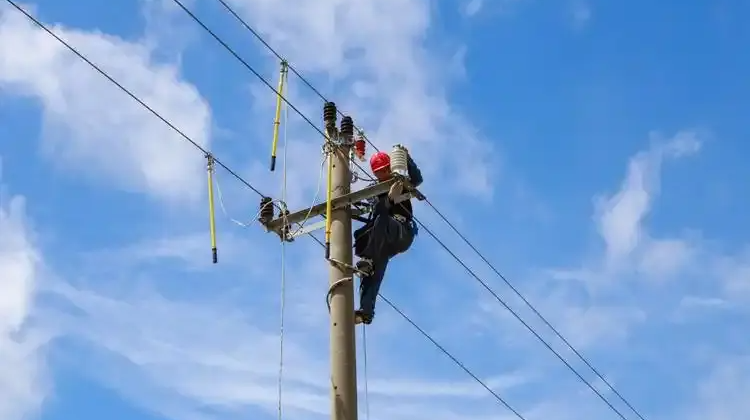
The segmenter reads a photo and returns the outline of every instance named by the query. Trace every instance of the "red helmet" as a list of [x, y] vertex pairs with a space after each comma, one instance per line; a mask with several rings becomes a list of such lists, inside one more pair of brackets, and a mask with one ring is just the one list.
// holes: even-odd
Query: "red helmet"
[[387, 153], [381, 152], [376, 153], [371, 156], [370, 161], [371, 170], [374, 172], [381, 170], [390, 166], [390, 157]]

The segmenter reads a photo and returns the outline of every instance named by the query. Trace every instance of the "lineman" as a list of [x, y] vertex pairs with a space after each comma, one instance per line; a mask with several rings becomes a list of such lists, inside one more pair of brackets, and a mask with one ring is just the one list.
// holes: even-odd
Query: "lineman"
[[[375, 303], [389, 260], [395, 256], [409, 249], [417, 232], [417, 227], [413, 219], [411, 201], [406, 200], [394, 205], [395, 199], [403, 193], [403, 181], [396, 181], [388, 192], [373, 198], [370, 202], [372, 210], [368, 222], [354, 232], [354, 243], [355, 253], [360, 259], [357, 263], [357, 269], [361, 272], [360, 293], [360, 308], [355, 311], [355, 323], [371, 324], [374, 314]], [[392, 176], [389, 154], [378, 151], [370, 159], [371, 170], [379, 182], [388, 181]], [[409, 155], [408, 160], [408, 171], [411, 184], [415, 187], [422, 183], [421, 172]]]

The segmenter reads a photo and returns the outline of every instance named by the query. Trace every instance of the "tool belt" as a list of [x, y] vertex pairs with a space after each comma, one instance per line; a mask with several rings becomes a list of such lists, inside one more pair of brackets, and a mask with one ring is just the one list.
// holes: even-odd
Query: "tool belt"
[[413, 219], [405, 217], [405, 216], [398, 214], [394, 215], [390, 216], [392, 217], [396, 220], [405, 225], [411, 230], [414, 235], [416, 235], [418, 231], [417, 226], [417, 225]]
[[407, 224], [409, 223], [409, 221], [405, 216], [398, 214], [392, 216], [394, 219], [402, 223]]

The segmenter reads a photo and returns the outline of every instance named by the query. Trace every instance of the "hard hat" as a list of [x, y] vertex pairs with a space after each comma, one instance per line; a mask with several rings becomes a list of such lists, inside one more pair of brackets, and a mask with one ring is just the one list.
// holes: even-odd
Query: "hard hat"
[[387, 153], [381, 152], [376, 153], [371, 156], [370, 161], [371, 170], [374, 172], [381, 170], [390, 166], [390, 157]]

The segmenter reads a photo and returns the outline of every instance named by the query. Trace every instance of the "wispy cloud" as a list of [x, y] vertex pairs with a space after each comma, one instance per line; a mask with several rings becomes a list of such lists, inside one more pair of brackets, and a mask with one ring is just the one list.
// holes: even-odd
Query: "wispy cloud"
[[[35, 298], [42, 260], [39, 252], [32, 242], [33, 233], [26, 217], [25, 198], [18, 196], [5, 197], [4, 191], [0, 191], [0, 290], [0, 379], [0, 417], [7, 419], [19, 419], [34, 415], [38, 412], [50, 386], [44, 358], [45, 346], [50, 337], [48, 333], [29, 323]], [[0, 190], [4, 190], [4, 186], [0, 184]]]
[[[126, 190], [143, 192], [172, 201], [182, 202], [200, 197], [202, 192], [193, 187], [202, 180], [203, 157], [169, 128], [55, 40], [10, 6], [4, 4], [0, 9], [0, 36], [5, 40], [0, 47], [0, 85], [9, 91], [38, 100], [43, 110], [45, 129], [44, 151], [51, 162], [96, 181], [104, 176]], [[173, 64], [162, 64], [152, 60], [152, 50], [142, 44], [126, 41], [114, 36], [65, 28], [59, 24], [52, 28], [63, 38], [197, 142], [206, 146], [209, 140], [210, 114], [208, 107], [197, 90], [182, 80], [179, 68]]]
[[[86, 369], [89, 375], [117, 387], [136, 402], [166, 415], [172, 405], [178, 403], [193, 416], [206, 415], [224, 415], [239, 416], [254, 407], [270, 413], [276, 411], [277, 395], [279, 334], [271, 328], [261, 326], [266, 320], [249, 318], [239, 307], [216, 302], [190, 303], [166, 299], [154, 294], [109, 296], [71, 287], [62, 283], [48, 289], [65, 298], [76, 310], [54, 315], [68, 333], [88, 343], [87, 352], [92, 352], [107, 368]], [[285, 340], [284, 406], [286, 410], [308, 418], [327, 415], [329, 386], [326, 360], [327, 346], [311, 346], [309, 333], [297, 332], [292, 328]], [[437, 397], [461, 400], [486, 399], [486, 391], [476, 383], [442, 382], [437, 378], [385, 377], [381, 371], [372, 371], [369, 383], [370, 398], [374, 401], [388, 400], [391, 407], [413, 407], [442, 419], [440, 406], [431, 407], [430, 400]], [[489, 384], [500, 391], [527, 383], [523, 375], [514, 374], [489, 380]], [[137, 391], [146, 386], [151, 390], [146, 395]], [[161, 397], [155, 399], [153, 391]], [[132, 372], [123, 376], [122, 371]], [[403, 414], [396, 418], [409, 417]]]
[[[204, 213], [181, 212], [180, 220], [157, 231], [104, 242], [63, 262], [54, 258], [57, 248], [38, 250], [21, 196], [0, 203], [0, 397], [0, 418], [18, 420], [40, 409], [49, 388], [44, 352], [52, 332], [64, 335], [75, 356], [63, 351], [56, 360], [118, 393], [127, 402], [169, 419], [192, 420], [275, 417], [278, 400], [280, 329], [279, 240], [257, 228], [220, 232], [220, 264], [210, 264]], [[705, 335], [741, 319], [749, 295], [747, 254], [712, 247], [705, 235], [655, 229], [649, 218], [660, 198], [662, 172], [701, 153], [703, 133], [686, 129], [667, 139], [653, 134], [646, 148], [623, 162], [622, 182], [594, 199], [592, 219], [575, 230], [576, 237], [589, 228], [594, 240], [556, 260], [561, 268], [512, 266], [512, 280], [577, 349], [593, 353], [591, 361], [639, 407], [681, 414], [663, 418], [729, 419], [747, 410], [746, 334], [727, 333], [732, 349], [722, 348]], [[355, 119], [382, 148], [405, 141], [424, 167], [431, 199], [465, 209], [465, 196], [493, 198], [498, 148], [488, 145], [449, 100], [449, 89], [463, 66], [463, 51], [437, 54], [431, 47], [432, 3], [415, 0], [384, 0], [350, 5], [331, 0], [313, 3], [292, 1], [283, 8], [263, 0], [231, 0], [271, 43]], [[181, 206], [205, 194], [204, 159], [147, 113], [14, 12], [2, 6], [0, 13], [0, 52], [0, 85], [5, 93], [33, 98], [41, 105], [47, 131], [43, 142], [47, 158], [60, 157], [64, 167], [142, 195], [128, 195], [128, 204], [140, 208], [148, 196]], [[529, 419], [603, 418], [608, 409], [482, 289], [468, 286], [464, 271], [422, 232], [412, 253], [393, 261], [383, 290], [423, 328]], [[373, 419], [410, 420], [511, 419], [512, 415], [480, 386], [381, 302], [376, 325], [368, 328], [368, 389]], [[55, 27], [62, 34], [202, 144], [210, 144], [211, 109], [197, 88], [183, 78], [185, 51], [200, 47], [201, 58], [223, 54], [196, 42], [200, 30], [168, 2], [148, 0], [146, 31], [131, 38]], [[287, 416], [304, 419], [329, 417], [328, 318], [325, 303], [327, 267], [318, 246], [304, 238], [286, 247], [283, 403]], [[243, 120], [227, 132], [243, 141], [220, 143], [222, 153], [262, 190], [276, 195], [282, 175], [267, 173], [266, 149], [273, 106], [272, 94], [256, 85], [225, 102], [226, 89], [215, 90], [216, 110], [239, 109]], [[297, 118], [289, 122], [289, 201], [294, 208], [308, 205], [318, 184], [321, 139]], [[251, 219], [258, 201], [220, 171], [221, 184], [231, 216]], [[656, 370], [679, 367], [684, 398], [653, 409], [649, 387], [668, 383]], [[437, 234], [505, 298], [510, 295], [499, 279], [441, 224]], [[478, 229], [491, 238], [488, 254], [513, 243], [464, 211], [461, 231]], [[568, 360], [576, 359], [516, 298], [507, 301]], [[310, 116], [319, 115], [320, 102], [298, 82], [292, 80], [290, 98]], [[468, 16], [486, 12], [490, 2], [460, 2]], [[224, 29], [234, 27], [217, 17], [206, 12], [207, 23]], [[704, 332], [694, 326], [718, 317], [727, 317]], [[694, 388], [703, 374], [689, 370], [712, 370], [702, 387]], [[573, 16], [584, 22], [592, 16], [588, 9]], [[253, 76], [244, 74], [230, 83], [240, 85]], [[364, 393], [364, 374], [360, 352], [359, 379]], [[435, 227], [435, 216], [427, 213], [422, 220]], [[225, 31], [236, 36], [246, 44], [247, 33]], [[597, 390], [606, 388], [584, 371]], [[52, 271], [43, 267], [51, 259], [58, 263]], [[97, 203], [110, 211], [121, 204]], [[217, 61], [222, 73], [232, 64]], [[118, 213], [120, 223], [136, 223]], [[43, 234], [58, 230], [52, 221]], [[270, 75], [272, 61], [261, 70]], [[205, 59], [202, 71], [214, 65]]]
[[683, 418], [713, 420], [731, 420], [742, 416], [750, 410], [750, 403], [745, 397], [750, 391], [750, 360], [745, 356], [722, 357], [709, 374], [700, 384], [698, 394], [694, 404], [683, 414]]
[[471, 17], [475, 15], [482, 9], [484, 2], [483, 0], [470, 0], [463, 4], [463, 12], [466, 16]]
[[579, 269], [558, 271], [556, 275], [558, 279], [577, 278], [593, 285], [597, 283], [610, 281], [635, 267], [639, 274], [651, 279], [657, 278], [662, 279], [678, 273], [690, 261], [691, 243], [681, 238], [655, 238], [644, 225], [644, 221], [660, 191], [660, 174], [663, 162], [667, 159], [674, 159], [690, 155], [699, 151], [701, 142], [697, 132], [683, 131], [664, 141], [655, 133], [651, 134], [652, 147], [646, 151], [640, 152], [630, 159], [625, 177], [618, 192], [609, 196], [604, 195], [595, 197], [595, 207], [594, 222], [604, 246], [599, 260]]
[[582, 29], [589, 23], [593, 16], [593, 12], [592, 7], [586, 0], [573, 0], [570, 4], [569, 8], [570, 10], [570, 14], [573, 24], [576, 29]]
[[[674, 158], [697, 152], [700, 146], [699, 137], [686, 130], [667, 140], [660, 139], [654, 133], [651, 137], [652, 147], [631, 157], [627, 167], [627, 173], [618, 191], [610, 196], [599, 196], [595, 198], [594, 223], [604, 245], [599, 252], [594, 252], [595, 258], [585, 255], [578, 265], [568, 269], [543, 269], [531, 276], [532, 282], [521, 289], [530, 294], [531, 299], [573, 345], [582, 348], [605, 346], [628, 339], [632, 328], [648, 319], [648, 309], [636, 300], [620, 295], [622, 279], [632, 274], [633, 266], [639, 275], [662, 279], [683, 271], [690, 260], [690, 243], [677, 238], [654, 239], [643, 222], [659, 192], [661, 166], [664, 159]], [[515, 324], [518, 320], [488, 297], [481, 307], [508, 323]], [[510, 299], [513, 308], [521, 308], [518, 314], [536, 328], [547, 329], [518, 299]]]

